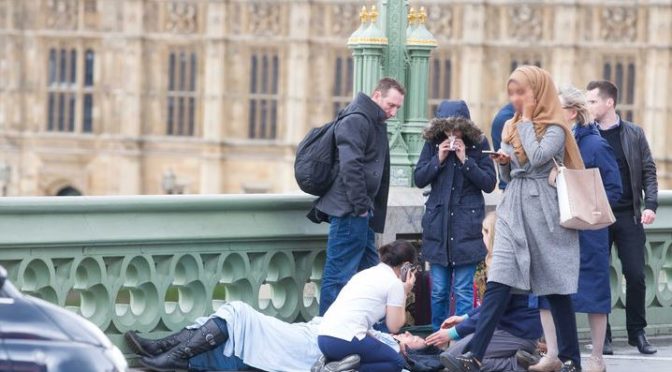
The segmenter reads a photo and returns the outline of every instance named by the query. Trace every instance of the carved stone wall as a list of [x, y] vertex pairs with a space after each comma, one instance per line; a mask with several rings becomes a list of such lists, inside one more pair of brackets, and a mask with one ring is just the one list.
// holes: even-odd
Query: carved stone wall
[[[0, 136], [0, 162], [11, 165], [10, 195], [41, 195], [53, 193], [57, 185], [71, 184], [86, 194], [162, 193], [161, 176], [171, 168], [189, 192], [240, 192], [244, 190], [295, 191], [292, 164], [295, 144], [310, 127], [326, 122], [334, 115], [333, 92], [337, 56], [347, 53], [346, 39], [359, 26], [358, 9], [371, 2], [360, 0], [321, 0], [309, 1], [269, 0], [0, 0]], [[603, 3], [592, 1], [552, 2], [501, 0], [471, 1], [429, 0], [409, 2], [415, 7], [424, 6], [428, 14], [427, 26], [440, 43], [433, 57], [450, 66], [449, 98], [466, 98], [477, 123], [489, 134], [491, 119], [506, 100], [505, 82], [512, 68], [523, 63], [539, 64], [550, 71], [559, 83], [572, 83], [582, 88], [589, 80], [604, 77], [604, 63], [634, 63], [633, 119], [645, 129], [658, 164], [661, 187], [672, 187], [672, 103], [667, 97], [672, 96], [672, 5], [659, 2], [635, 4], [626, 0]], [[46, 132], [48, 55], [51, 45], [63, 45], [83, 53], [88, 47], [94, 51], [94, 134]], [[274, 140], [258, 141], [248, 139], [251, 52], [270, 49], [277, 50], [280, 60], [278, 83], [279, 136]], [[195, 137], [166, 137], [166, 100], [170, 52], [186, 48], [197, 53], [198, 121]], [[83, 58], [76, 67], [81, 82]]]

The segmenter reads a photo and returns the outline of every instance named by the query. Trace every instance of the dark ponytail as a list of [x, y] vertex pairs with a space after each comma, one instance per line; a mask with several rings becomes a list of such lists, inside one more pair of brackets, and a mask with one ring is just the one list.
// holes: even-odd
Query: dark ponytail
[[417, 264], [417, 252], [414, 246], [409, 242], [405, 240], [397, 240], [393, 242], [382, 246], [377, 250], [379, 251], [380, 261], [391, 267], [395, 267], [407, 262], [413, 264]]

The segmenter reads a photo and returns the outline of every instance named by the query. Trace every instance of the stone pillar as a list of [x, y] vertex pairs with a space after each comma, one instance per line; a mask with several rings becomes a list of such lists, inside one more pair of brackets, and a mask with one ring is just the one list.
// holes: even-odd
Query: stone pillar
[[[285, 97], [284, 109], [285, 124], [280, 133], [284, 133], [284, 137], [287, 143], [296, 144], [301, 140], [306, 133], [306, 129], [296, 124], [301, 123], [310, 123], [312, 118], [308, 117], [308, 101], [310, 94], [309, 84], [310, 80], [310, 54], [308, 26], [310, 22], [310, 4], [308, 0], [293, 0], [290, 5], [289, 35], [291, 42], [288, 49], [287, 68], [287, 81], [293, 82], [287, 85], [287, 91]], [[295, 186], [292, 157], [285, 156], [277, 162], [282, 161], [283, 172], [279, 172], [284, 179], [276, 184], [283, 188], [279, 191], [290, 192]]]
[[[137, 37], [143, 33], [143, 1], [137, 0], [131, 0], [123, 3], [123, 31], [121, 35], [123, 48], [115, 46], [114, 51], [117, 55], [111, 61], [122, 61], [125, 66], [123, 78], [118, 83], [123, 95], [119, 100], [122, 109], [118, 112], [120, 123], [111, 123], [100, 115], [96, 119], [100, 118], [96, 124], [109, 128], [115, 126], [122, 138], [139, 138], [142, 133], [141, 98], [143, 82], [142, 75], [143, 58], [142, 41]], [[111, 162], [117, 169], [118, 178], [125, 181], [116, 183], [117, 190], [106, 189], [110, 193], [115, 193], [123, 195], [142, 194], [142, 176], [141, 155], [139, 151], [137, 142], [131, 143], [127, 141], [126, 145], [134, 149], [127, 154], [114, 155], [119, 157], [118, 161]], [[108, 71], [114, 71], [113, 65], [101, 66], [101, 63], [110, 63], [102, 58], [97, 58], [94, 68], [96, 78], [103, 76], [98, 72], [101, 67]], [[108, 81], [97, 81], [96, 84], [107, 84], [116, 85], [116, 83]], [[104, 113], [100, 107], [98, 113]]]
[[427, 16], [423, 7], [417, 13], [412, 7], [408, 15], [409, 24], [406, 43], [410, 62], [409, 63], [407, 81], [407, 96], [405, 103], [407, 110], [407, 119], [402, 131], [404, 140], [407, 145], [409, 160], [414, 166], [417, 162], [424, 143], [421, 138], [422, 130], [427, 124], [427, 105], [428, 93], [427, 84], [429, 77], [429, 60], [432, 50], [438, 45], [434, 37], [425, 27]]
[[306, 29], [310, 19], [310, 5], [308, 0], [296, 0], [291, 2], [290, 10], [289, 33], [291, 41], [288, 52], [287, 65], [287, 80], [293, 83], [287, 85], [285, 107], [285, 120], [287, 124], [284, 129], [287, 140], [292, 143], [296, 143], [300, 141], [305, 133], [305, 129], [295, 125], [288, 125], [292, 123], [304, 123], [311, 120], [307, 115], [308, 98], [310, 93], [309, 84], [309, 68], [310, 64], [309, 57], [309, 35]]
[[224, 85], [226, 69], [225, 62], [226, 52], [225, 44], [222, 37], [223, 24], [226, 18], [226, 7], [224, 3], [217, 1], [209, 1], [205, 27], [206, 40], [204, 44], [204, 52], [202, 102], [203, 111], [202, 124], [202, 138], [207, 140], [202, 149], [202, 161], [200, 165], [200, 190], [193, 190], [203, 194], [213, 194], [220, 193], [223, 187], [221, 158], [222, 154], [221, 142], [224, 138], [224, 115], [222, 103], [225, 99]]
[[461, 54], [460, 73], [460, 92], [458, 97], [466, 101], [469, 105], [473, 122], [481, 124], [492, 119], [481, 117], [484, 110], [483, 96], [485, 96], [483, 79], [482, 78], [485, 74], [483, 68], [485, 65], [485, 53], [484, 49], [486, 24], [485, 23], [485, 6], [482, 4], [464, 4], [463, 29], [463, 45]]
[[644, 73], [644, 122], [642, 123], [654, 157], [657, 162], [659, 179], [661, 183], [660, 188], [670, 187], [672, 175], [672, 163], [666, 155], [672, 145], [672, 126], [668, 125], [672, 118], [672, 114], [668, 109], [670, 97], [672, 96], [672, 87], [670, 83], [672, 79], [672, 53], [669, 47], [672, 43], [672, 36], [669, 31], [672, 27], [672, 8], [663, 6], [649, 6], [648, 25], [649, 44], [645, 52], [645, 64], [641, 69]]
[[553, 33], [555, 39], [553, 43], [557, 46], [552, 49], [552, 63], [550, 71], [557, 85], [572, 84], [581, 89], [583, 84], [578, 73], [578, 64], [576, 48], [573, 47], [579, 42], [579, 36], [577, 32], [579, 17], [578, 8], [573, 4], [562, 4], [554, 7], [555, 29]]

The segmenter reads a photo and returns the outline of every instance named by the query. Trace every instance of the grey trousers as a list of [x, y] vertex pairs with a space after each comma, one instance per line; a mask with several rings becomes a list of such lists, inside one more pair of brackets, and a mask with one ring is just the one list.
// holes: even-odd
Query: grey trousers
[[[482, 371], [487, 372], [511, 372], [526, 371], [517, 365], [515, 354], [520, 349], [533, 353], [535, 351], [537, 340], [530, 340], [517, 337], [503, 330], [497, 329], [494, 333], [490, 343], [487, 348], [485, 355], [482, 362]], [[467, 345], [473, 336], [473, 334], [462, 339], [452, 343], [446, 352], [451, 355], [456, 356], [463, 354]]]

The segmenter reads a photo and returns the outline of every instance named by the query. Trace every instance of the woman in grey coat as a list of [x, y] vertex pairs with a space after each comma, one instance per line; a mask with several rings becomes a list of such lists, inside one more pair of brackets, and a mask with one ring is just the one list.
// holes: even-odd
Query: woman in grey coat
[[488, 276], [488, 283], [476, 332], [467, 348], [468, 352], [460, 356], [442, 355], [442, 361], [450, 371], [479, 371], [480, 362], [512, 292], [531, 292], [536, 295], [545, 295], [549, 301], [558, 332], [559, 356], [564, 363], [561, 371], [580, 371], [580, 354], [576, 331], [576, 324], [570, 294], [577, 292], [579, 267], [579, 241], [577, 231], [563, 228], [559, 224], [557, 192], [548, 182], [554, 167], [554, 159], [573, 169], [583, 169], [584, 165], [576, 142], [564, 117], [555, 86], [548, 72], [533, 66], [521, 66], [513, 72], [507, 85], [510, 100], [517, 112], [505, 126], [502, 138], [502, 148], [493, 157], [499, 165], [502, 177], [508, 184], [502, 200], [497, 209], [497, 221], [492, 264]]

